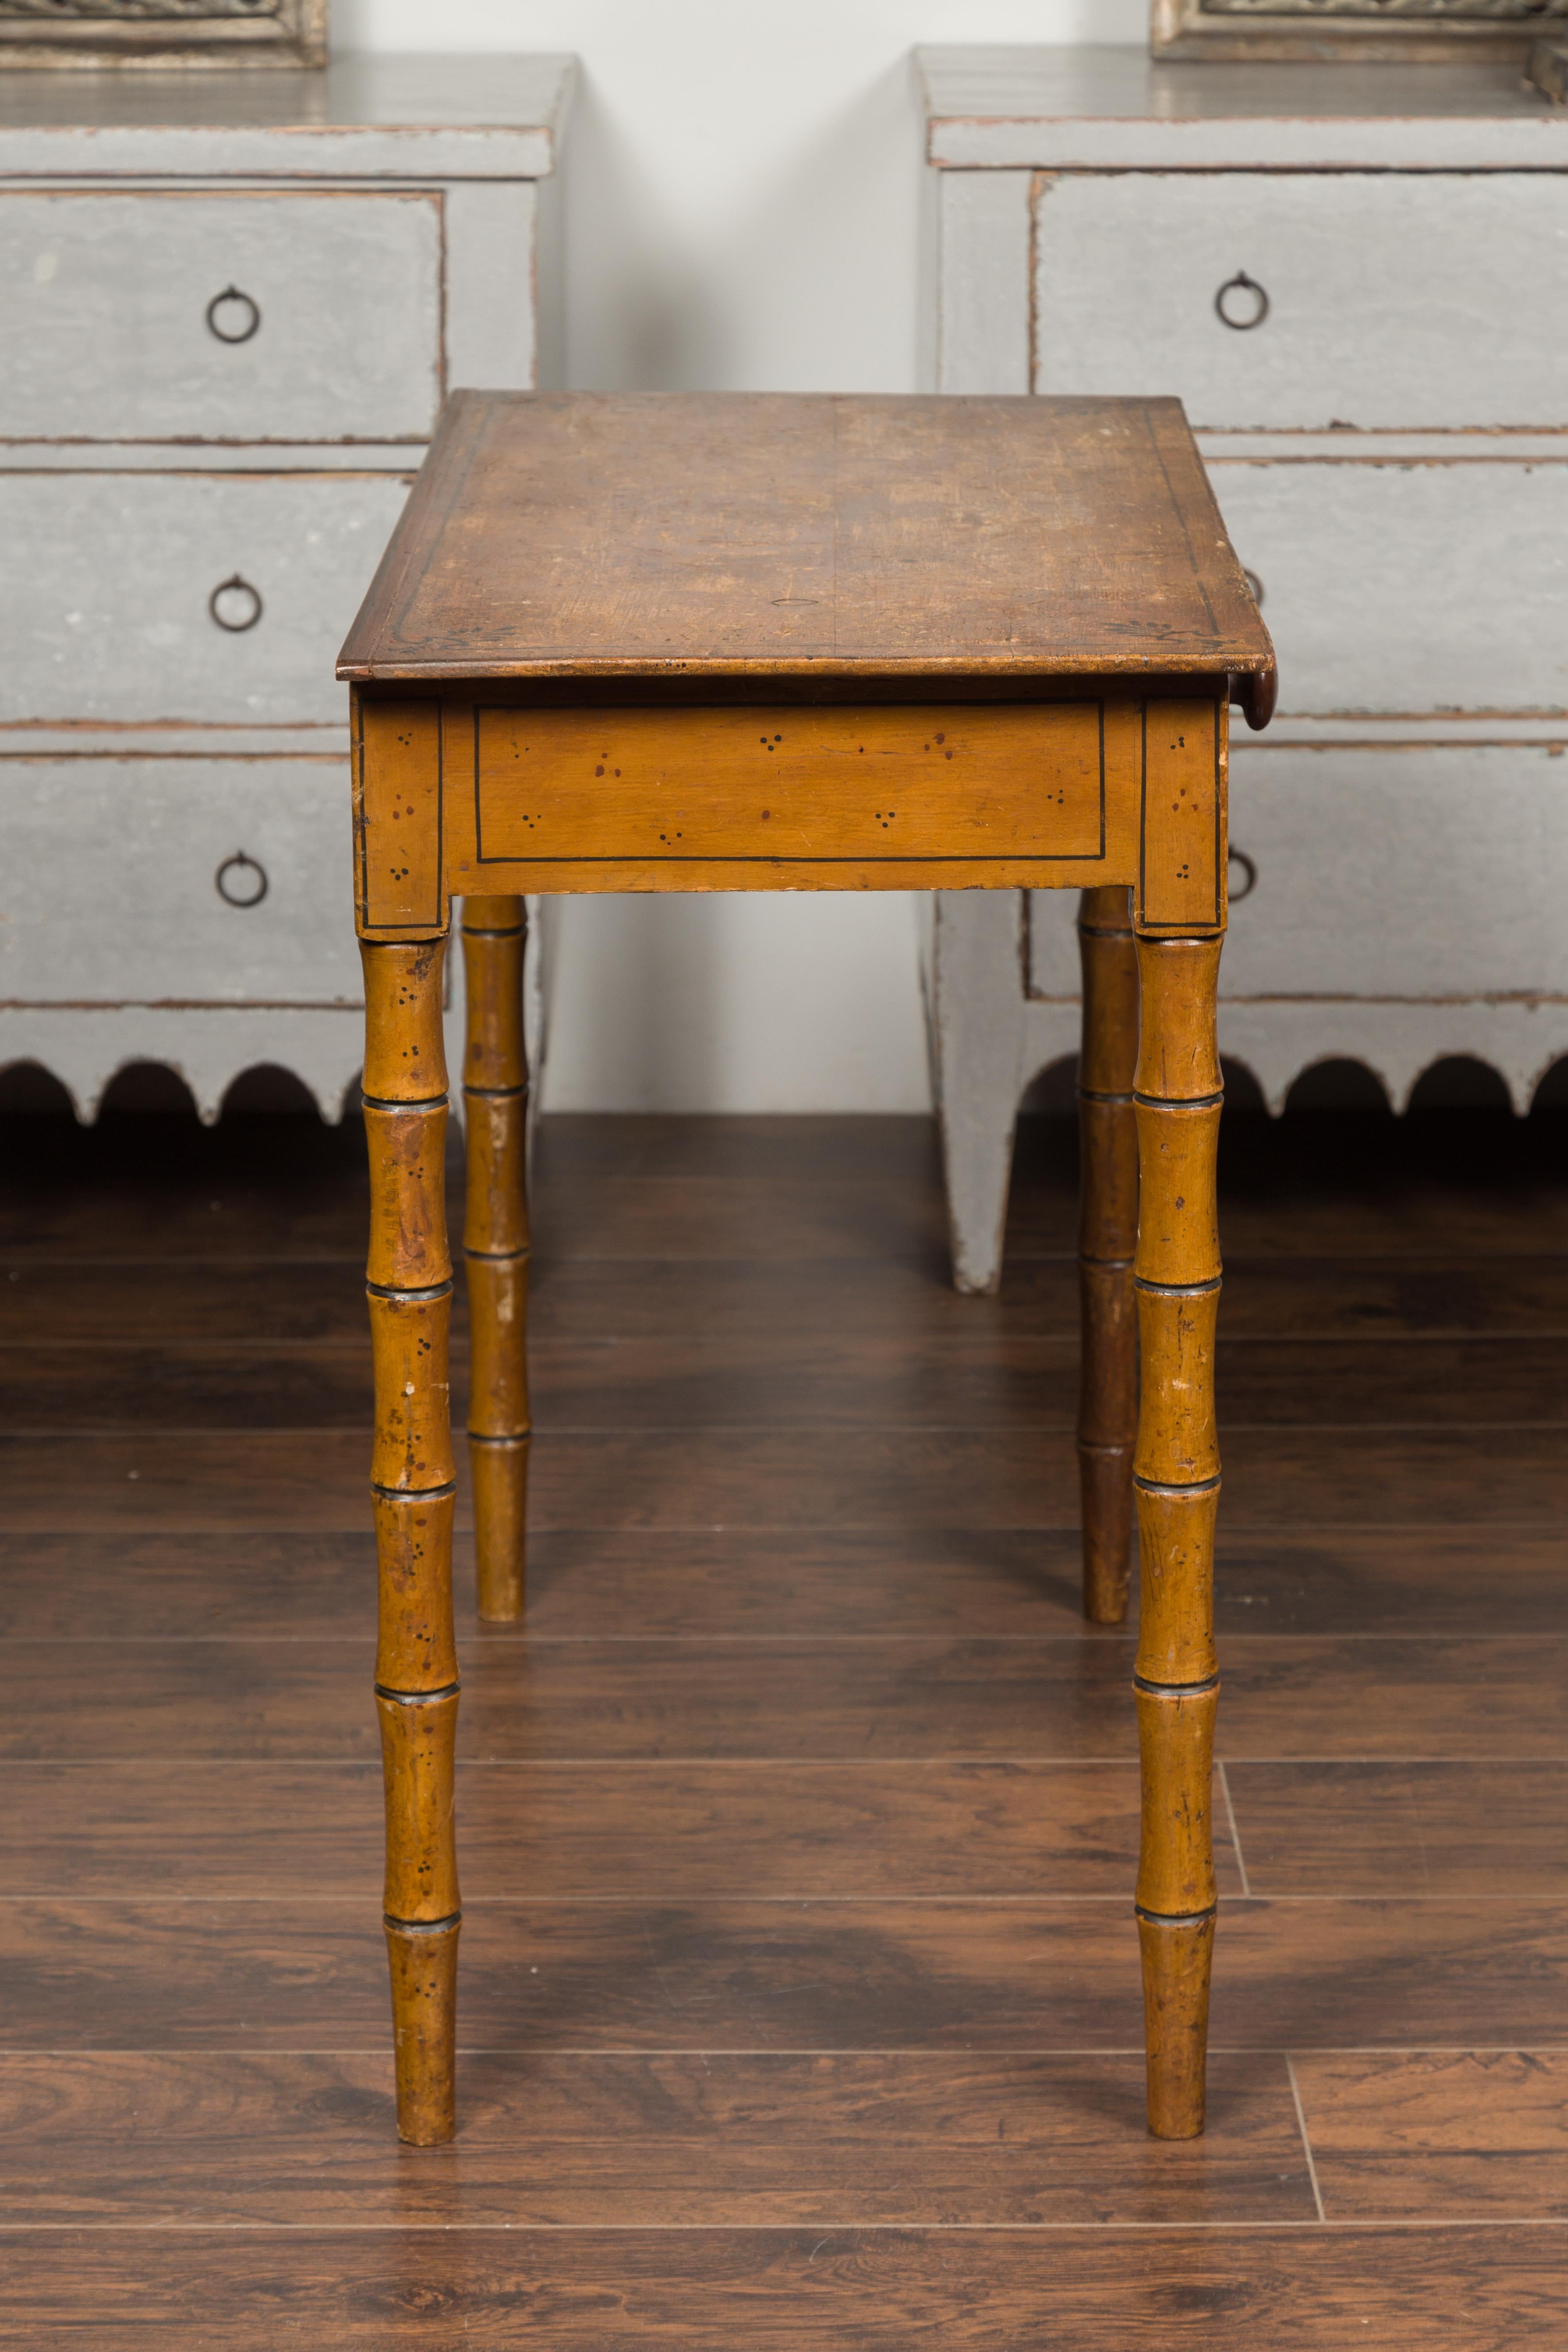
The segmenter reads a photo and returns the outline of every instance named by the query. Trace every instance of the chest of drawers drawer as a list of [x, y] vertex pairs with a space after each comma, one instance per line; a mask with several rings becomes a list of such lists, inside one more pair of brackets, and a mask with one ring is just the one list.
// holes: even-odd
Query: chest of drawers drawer
[[1568, 709], [1568, 450], [1561, 462], [1210, 462], [1210, 478], [1234, 544], [1258, 587], [1279, 660], [1281, 711], [1288, 713], [1554, 712]]
[[333, 653], [354, 614], [406, 495], [406, 481], [393, 476], [0, 474], [0, 635], [7, 650], [0, 673], [0, 722], [17, 724], [185, 722], [212, 725], [290, 725], [346, 720], [346, 693], [333, 679]]
[[[1568, 930], [1561, 917], [1562, 876], [1568, 870], [1568, 757], [1543, 746], [1412, 746], [1403, 751], [1239, 749], [1232, 768], [1231, 839], [1257, 878], [1247, 888], [1246, 868], [1232, 876], [1238, 891], [1223, 961], [1223, 991], [1231, 997], [1473, 998], [1568, 994]], [[1331, 949], [1325, 937], [1324, 904], [1333, 908]]]
[[132, 758], [0, 759], [0, 834], [6, 850], [0, 874], [0, 1002], [9, 1004], [208, 1003], [306, 1005], [357, 1004], [362, 995], [358, 955], [342, 915], [353, 891], [347, 759], [155, 760]]
[[[1568, 423], [1568, 174], [1559, 173], [1175, 172], [1039, 173], [1035, 184], [1034, 390], [1048, 393], [1177, 394], [1195, 427], [1205, 430], [1553, 428]], [[1500, 299], [1500, 270], [1515, 294]]]
[[428, 436], [443, 391], [442, 204], [436, 193], [0, 190], [0, 439], [34, 440], [408, 441]]
[[[1568, 930], [1561, 917], [1561, 877], [1568, 868], [1568, 753], [1522, 745], [1414, 746], [1397, 752], [1357, 747], [1269, 750], [1233, 746], [1229, 835], [1234, 851], [1230, 918], [1221, 970], [1221, 998], [1288, 1001], [1568, 998]], [[1037, 998], [1072, 998], [1080, 985], [1073, 908], [1060, 893], [1033, 892], [1029, 910], [1029, 993]], [[1323, 907], [1333, 908], [1331, 951], [1327, 951]]]

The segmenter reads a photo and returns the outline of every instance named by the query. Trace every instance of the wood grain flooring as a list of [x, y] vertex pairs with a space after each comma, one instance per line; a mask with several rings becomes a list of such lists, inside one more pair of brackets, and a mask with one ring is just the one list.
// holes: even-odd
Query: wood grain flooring
[[1210, 2131], [1190, 2147], [1152, 2144], [1142, 2130], [1131, 1631], [1086, 1628], [1077, 1610], [1073, 1139], [1052, 1119], [1024, 1123], [1002, 1296], [962, 1300], [947, 1286], [934, 1142], [921, 1120], [553, 1119], [539, 1139], [531, 1615], [526, 1633], [475, 1626], [465, 1495], [459, 1507], [462, 2135], [447, 2151], [401, 2151], [392, 2135], [373, 1716], [361, 1145], [300, 1118], [0, 1120], [0, 1456], [7, 1497], [0, 1608], [10, 1678], [0, 1726], [0, 2346], [36, 2347], [640, 2347], [1092, 2352], [1490, 2352], [1568, 2340], [1568, 1132], [1560, 1117], [1234, 1118], [1225, 1138], [1217, 1939]]

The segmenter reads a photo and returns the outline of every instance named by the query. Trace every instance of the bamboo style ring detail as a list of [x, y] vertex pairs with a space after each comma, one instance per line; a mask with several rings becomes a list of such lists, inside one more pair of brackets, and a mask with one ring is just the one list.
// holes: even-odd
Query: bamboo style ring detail
[[[260, 308], [252, 298], [231, 284], [212, 299], [205, 313], [206, 326], [215, 338], [226, 344], [237, 345], [248, 341], [258, 331], [261, 322]], [[237, 331], [230, 331], [219, 322], [218, 312], [231, 305], [237, 305], [247, 317]]]
[[[259, 863], [242, 852], [236, 852], [221, 863], [215, 875], [215, 887], [226, 904], [238, 908], [256, 907], [267, 897], [269, 886], [268, 877]], [[239, 888], [235, 887], [230, 877], [238, 880]], [[253, 881], [245, 880], [247, 876], [255, 877]]]
[[1243, 878], [1240, 888], [1230, 886], [1227, 893], [1230, 903], [1234, 905], [1250, 895], [1257, 886], [1258, 877], [1257, 865], [1247, 854], [1233, 846], [1228, 849], [1229, 863], [1234, 867], [1240, 867]]
[[[1220, 287], [1215, 298], [1215, 309], [1221, 321], [1233, 331], [1247, 331], [1260, 326], [1268, 316], [1270, 304], [1267, 291], [1243, 271], [1238, 271], [1234, 277]], [[1251, 315], [1244, 316], [1234, 315], [1226, 299], [1239, 291], [1245, 296], [1251, 296]]]
[[[218, 626], [230, 633], [244, 633], [256, 625], [261, 618], [264, 607], [260, 593], [240, 575], [236, 573], [215, 588], [209, 599], [209, 614]], [[242, 617], [227, 617], [220, 604], [225, 598], [242, 598], [249, 601]]]

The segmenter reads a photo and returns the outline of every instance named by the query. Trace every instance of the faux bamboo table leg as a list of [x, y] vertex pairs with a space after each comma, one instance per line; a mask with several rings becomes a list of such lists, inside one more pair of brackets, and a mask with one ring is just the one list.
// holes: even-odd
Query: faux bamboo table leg
[[521, 1618], [524, 1601], [526, 1492], [531, 1426], [527, 1382], [526, 1318], [530, 1238], [526, 1182], [526, 1139], [529, 1079], [523, 1034], [522, 975], [527, 927], [525, 901], [517, 896], [465, 899], [462, 918], [467, 1011], [464, 1091], [467, 1131], [467, 1181], [464, 1244], [470, 1325], [470, 1394], [468, 1431], [475, 1512], [479, 1616], [506, 1622]]
[[1218, 1687], [1212, 1612], [1213, 1545], [1220, 1473], [1214, 1406], [1214, 1341], [1221, 1275], [1215, 1196], [1215, 1157], [1223, 1094], [1214, 1026], [1220, 938], [1137, 939], [1142, 1022], [1135, 1088], [1141, 1193], [1135, 1271], [1143, 1382], [1135, 1464], [1142, 1612], [1134, 1674], [1142, 1760], [1142, 1834], [1136, 1898], [1145, 1989], [1149, 2129], [1162, 2138], [1191, 2137], [1203, 2130], [1209, 1985], [1215, 1905], [1211, 1825], [1212, 1756]]
[[1132, 1511], [1133, 1454], [1138, 1415], [1138, 1365], [1133, 1272], [1138, 1202], [1138, 1142], [1132, 1098], [1139, 1023], [1137, 963], [1126, 888], [1107, 887], [1081, 892], [1078, 924], [1082, 971], [1082, 1035], [1078, 1097], [1080, 1144], [1080, 1376], [1078, 1438], [1083, 1526], [1082, 1565], [1085, 1615], [1093, 1622], [1121, 1622], [1127, 1609]]
[[448, 1098], [441, 1020], [445, 939], [412, 943], [362, 942], [366, 999], [364, 1104], [371, 1179], [371, 1238], [367, 1278], [374, 1373], [375, 1432], [372, 1477], [379, 1570], [379, 1630], [375, 1685], [383, 1751], [386, 1820], [385, 1928], [390, 1958], [400, 2137], [419, 2145], [448, 2140], [454, 2133], [455, 1995], [459, 1911], [454, 1832], [454, 1746], [458, 1698], [450, 1577], [454, 1483], [448, 1391], [448, 1331], [452, 1282], [447, 1229], [444, 1164]]

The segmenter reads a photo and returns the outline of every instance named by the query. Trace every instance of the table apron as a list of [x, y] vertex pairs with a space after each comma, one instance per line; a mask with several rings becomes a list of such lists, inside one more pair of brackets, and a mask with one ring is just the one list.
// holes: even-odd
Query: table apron
[[479, 686], [458, 695], [355, 696], [354, 786], [360, 932], [370, 939], [430, 937], [447, 929], [450, 896], [648, 891], [1038, 888], [1131, 885], [1141, 929], [1188, 934], [1225, 926], [1227, 713], [1223, 699], [1172, 698], [851, 705], [534, 706], [486, 698]]

